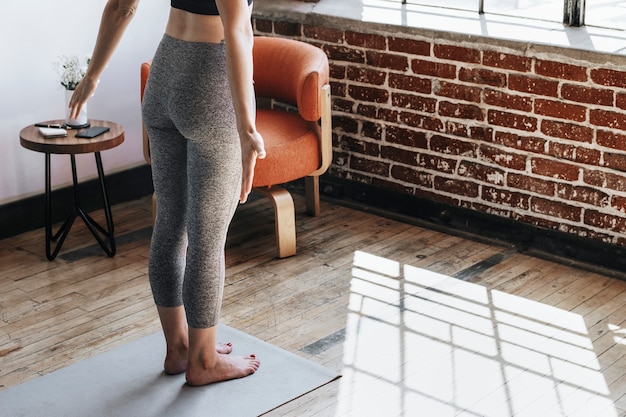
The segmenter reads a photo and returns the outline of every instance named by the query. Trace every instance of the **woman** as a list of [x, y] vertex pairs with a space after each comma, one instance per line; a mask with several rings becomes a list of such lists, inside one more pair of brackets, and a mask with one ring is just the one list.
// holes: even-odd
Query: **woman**
[[[231, 346], [216, 344], [216, 328], [220, 312], [224, 281], [224, 248], [227, 230], [238, 202], [245, 202], [251, 188], [256, 159], [265, 157], [263, 139], [256, 129], [252, 69], [253, 34], [250, 22], [251, 0], [171, 0], [171, 9], [164, 36], [154, 57], [142, 107], [144, 121], [149, 134], [154, 187], [157, 198], [157, 213], [150, 250], [149, 271], [151, 287], [165, 336], [167, 348], [164, 369], [167, 374], [186, 373], [187, 384], [200, 385], [251, 375], [259, 368], [259, 361], [252, 355], [245, 357], [230, 355]], [[77, 88], [69, 104], [73, 118], [94, 93], [100, 77], [136, 11], [139, 0], [107, 0], [88, 72]]]

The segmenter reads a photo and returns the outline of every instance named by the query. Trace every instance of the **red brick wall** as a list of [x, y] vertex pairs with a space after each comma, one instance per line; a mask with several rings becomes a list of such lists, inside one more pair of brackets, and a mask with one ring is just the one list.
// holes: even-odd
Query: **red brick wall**
[[254, 26], [258, 34], [290, 37], [319, 45], [330, 57], [333, 99], [334, 159], [330, 175], [512, 219], [532, 225], [626, 246], [626, 71], [552, 54], [549, 58], [535, 57], [494, 46], [406, 38], [396, 33], [370, 34], [325, 27], [257, 19]]

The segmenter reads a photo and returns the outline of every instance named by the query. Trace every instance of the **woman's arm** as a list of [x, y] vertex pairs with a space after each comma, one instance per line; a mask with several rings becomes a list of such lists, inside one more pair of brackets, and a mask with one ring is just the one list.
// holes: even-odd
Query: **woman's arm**
[[125, 31], [133, 17], [139, 4], [139, 0], [108, 0], [104, 9], [96, 42], [87, 71], [85, 76], [78, 85], [70, 101], [71, 112], [70, 117], [75, 118], [79, 114], [81, 109], [87, 101], [95, 92], [99, 79], [102, 74], [115, 50], [120, 42]]
[[237, 127], [241, 141], [243, 174], [240, 201], [245, 202], [251, 190], [256, 159], [265, 157], [265, 152], [263, 139], [256, 129], [256, 114], [255, 97], [253, 83], [253, 64], [252, 59], [253, 35], [249, 8], [246, 0], [216, 0], [217, 5], [224, 27], [229, 82], [236, 115]]

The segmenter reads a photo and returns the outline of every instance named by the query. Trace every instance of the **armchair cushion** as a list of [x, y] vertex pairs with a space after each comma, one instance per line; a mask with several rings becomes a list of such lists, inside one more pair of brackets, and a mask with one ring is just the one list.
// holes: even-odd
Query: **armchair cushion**
[[253, 187], [269, 186], [289, 182], [309, 175], [319, 167], [321, 158], [319, 141], [320, 127], [316, 122], [309, 122], [303, 119], [296, 113], [288, 113], [281, 111], [266, 109], [257, 109], [257, 128], [264, 138], [267, 155], [266, 158], [257, 160], [257, 165], [253, 182]]

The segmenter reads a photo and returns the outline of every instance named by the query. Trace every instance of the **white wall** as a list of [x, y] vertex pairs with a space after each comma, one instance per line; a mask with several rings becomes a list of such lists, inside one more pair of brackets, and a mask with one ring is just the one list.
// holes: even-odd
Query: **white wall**
[[[2, 8], [0, 15], [0, 205], [44, 192], [44, 154], [22, 148], [19, 143], [19, 132], [22, 127], [43, 120], [64, 118], [64, 91], [59, 82], [59, 76], [51, 66], [60, 54], [91, 55], [105, 0], [23, 0], [15, 1], [1, 0]], [[120, 171], [143, 163], [139, 93], [139, 70], [141, 62], [151, 58], [162, 36], [169, 9], [169, 0], [143, 0], [133, 21], [101, 80], [98, 90], [88, 104], [89, 117], [119, 122], [125, 129], [126, 139], [122, 145], [102, 153], [105, 174]], [[54, 189], [71, 183], [69, 157], [52, 155], [52, 178]], [[93, 155], [81, 155], [78, 159], [79, 180], [97, 176]]]

